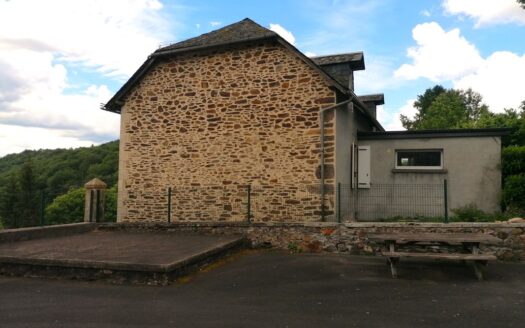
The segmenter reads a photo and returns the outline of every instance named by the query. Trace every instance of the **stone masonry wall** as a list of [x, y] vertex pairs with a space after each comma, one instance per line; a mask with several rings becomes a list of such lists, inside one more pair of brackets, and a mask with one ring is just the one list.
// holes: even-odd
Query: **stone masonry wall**
[[[245, 220], [246, 185], [251, 184], [259, 191], [255, 200], [261, 204], [252, 215], [255, 221], [288, 221], [300, 216], [300, 221], [317, 220], [321, 204], [319, 194], [320, 188], [311, 187], [319, 183], [320, 159], [320, 130], [318, 114], [321, 109], [335, 105], [335, 93], [319, 73], [307, 65], [293, 53], [276, 43], [260, 43], [227, 50], [218, 50], [206, 53], [180, 55], [157, 63], [128, 96], [122, 109], [119, 173], [118, 221], [167, 221], [167, 187], [172, 187], [171, 221], [218, 220]], [[332, 112], [326, 115], [325, 143], [326, 183], [333, 186], [334, 156], [334, 117]], [[328, 211], [332, 211], [334, 199], [332, 195], [327, 198]]]
[[[251, 224], [238, 222], [179, 222], [181, 223], [143, 224], [132, 223], [116, 224], [102, 224], [99, 229], [141, 230], [152, 231], [157, 230], [179, 232], [192, 232], [222, 234], [240, 234], [246, 236], [250, 241], [253, 247], [270, 247], [288, 250], [294, 252], [331, 252], [370, 255], [377, 254], [383, 246], [368, 239], [368, 234], [373, 233], [478, 233], [489, 234], [502, 240], [498, 245], [481, 245], [481, 251], [495, 254], [499, 260], [514, 261], [525, 261], [525, 223], [452, 223], [448, 224], [438, 223], [420, 223], [416, 224], [396, 223], [347, 223], [343, 224], [314, 222], [308, 223], [255, 223]], [[429, 251], [438, 251], [436, 248]]]

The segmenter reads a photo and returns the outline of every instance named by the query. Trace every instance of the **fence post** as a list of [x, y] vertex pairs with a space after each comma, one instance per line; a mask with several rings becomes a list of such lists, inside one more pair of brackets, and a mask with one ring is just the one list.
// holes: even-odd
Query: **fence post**
[[444, 203], [445, 219], [445, 223], [449, 223], [448, 210], [448, 192], [447, 179], [444, 179]]
[[337, 185], [337, 191], [336, 189], [337, 197], [337, 222], [340, 223], [341, 223], [341, 184], [340, 181]]
[[168, 202], [167, 207], [168, 205], [167, 212], [167, 220], [169, 224], [171, 221], [171, 206], [172, 192], [172, 188], [170, 187], [168, 187]]
[[247, 222], [250, 223], [251, 223], [251, 184], [247, 185]]
[[40, 200], [40, 226], [44, 226], [45, 214], [45, 191], [43, 190], [41, 191]]

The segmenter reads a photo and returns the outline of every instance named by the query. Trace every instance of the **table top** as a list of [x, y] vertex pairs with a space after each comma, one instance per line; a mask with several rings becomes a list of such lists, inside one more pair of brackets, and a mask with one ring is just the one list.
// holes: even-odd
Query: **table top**
[[501, 239], [488, 234], [468, 233], [376, 233], [372, 234], [368, 234], [368, 238], [371, 240], [383, 242], [394, 242], [399, 244], [415, 242], [432, 242], [455, 243], [487, 243], [492, 244], [501, 242]]

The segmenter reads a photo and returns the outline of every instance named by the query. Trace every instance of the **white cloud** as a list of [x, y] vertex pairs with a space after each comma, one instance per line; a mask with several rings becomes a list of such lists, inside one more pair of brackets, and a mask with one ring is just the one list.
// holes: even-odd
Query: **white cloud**
[[313, 52], [307, 51], [303, 53], [308, 57], [313, 57], [317, 56], [317, 54]]
[[405, 130], [401, 123], [400, 115], [404, 115], [412, 119], [417, 112], [413, 105], [416, 99], [408, 99], [403, 106], [393, 112], [389, 110], [384, 108], [384, 106], [377, 106], [377, 116], [378, 120], [383, 126], [387, 131], [392, 131]]
[[460, 35], [459, 29], [454, 29], [448, 32], [444, 31], [436, 22], [417, 25], [412, 32], [418, 46], [408, 49], [408, 57], [412, 58], [412, 63], [403, 65], [394, 73], [398, 77], [410, 80], [421, 78], [426, 78], [437, 83], [451, 81], [454, 87], [464, 89], [471, 88], [482, 95], [486, 104], [490, 107], [492, 111], [499, 112], [506, 108], [517, 108], [525, 97], [523, 90], [525, 83], [525, 55], [520, 55], [505, 51], [495, 52], [486, 58], [482, 57], [476, 47]]
[[464, 89], [471, 88], [483, 95], [485, 101], [493, 111], [499, 112], [506, 108], [517, 108], [521, 101], [525, 100], [525, 94], [524, 90], [525, 82], [525, 55], [519, 56], [513, 53], [505, 51], [499, 51], [490, 55], [474, 73], [466, 75], [458, 79], [453, 82], [455, 88]]
[[431, 12], [428, 10], [422, 10], [420, 13], [421, 15], [425, 17], [429, 17], [431, 16]]
[[521, 25], [525, 25], [525, 12], [515, 0], [445, 0], [443, 3], [443, 7], [446, 13], [457, 15], [466, 16], [475, 20], [477, 28], [483, 25], [511, 23], [516, 23]]
[[476, 70], [483, 61], [476, 47], [460, 35], [459, 29], [453, 29], [447, 32], [443, 30], [439, 24], [433, 22], [416, 25], [412, 32], [413, 37], [418, 46], [409, 48], [406, 55], [413, 60], [413, 64], [404, 64], [395, 72], [395, 76], [407, 79], [412, 80], [422, 77], [426, 77], [434, 82], [453, 79], [463, 76]]
[[222, 22], [218, 21], [211, 21], [210, 24], [212, 27], [216, 27], [222, 25]]
[[104, 84], [72, 87], [68, 80], [68, 69], [74, 68], [75, 72], [95, 71], [109, 79], [117, 79], [121, 82], [137, 69], [142, 62], [167, 36], [169, 24], [161, 11], [162, 5], [158, 0], [78, 1], [57, 0], [43, 1], [18, 0], [0, 2], [0, 88], [0, 117], [1, 133], [0, 156], [26, 149], [80, 146], [97, 143], [118, 137], [119, 116], [99, 110], [99, 105], [108, 101], [112, 94]]
[[34, 0], [0, 1], [0, 40], [25, 40], [29, 42], [37, 42], [53, 50], [59, 60], [78, 63], [99, 69], [102, 73], [126, 77], [133, 73], [141, 63], [168, 35], [168, 23], [159, 12], [163, 5], [158, 0], [138, 0], [128, 1], [124, 0], [108, 1], [101, 0], [81, 1], [55, 0], [42, 1]]
[[278, 24], [270, 24], [270, 30], [274, 31], [291, 44], [294, 45], [295, 45], [295, 38], [293, 34], [289, 31], [285, 29], [285, 28]]

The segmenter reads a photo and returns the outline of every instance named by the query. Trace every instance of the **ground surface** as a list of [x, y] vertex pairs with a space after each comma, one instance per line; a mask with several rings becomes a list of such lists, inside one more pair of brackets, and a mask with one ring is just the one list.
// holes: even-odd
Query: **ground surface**
[[240, 237], [215, 235], [162, 233], [104, 231], [96, 231], [60, 237], [29, 240], [0, 244], [0, 262], [5, 257], [10, 257], [31, 261], [32, 259], [50, 261], [61, 261], [87, 263], [94, 265], [98, 263], [108, 263], [116, 267], [123, 266], [152, 267], [180, 262], [235, 241]]
[[523, 327], [525, 323], [525, 265], [496, 263], [486, 268], [486, 281], [479, 282], [475, 279], [471, 269], [459, 263], [426, 263], [403, 261], [400, 267], [401, 279], [391, 280], [389, 269], [382, 258], [330, 254], [291, 254], [269, 251], [248, 251], [186, 279], [182, 283], [165, 287], [128, 285], [121, 286], [92, 282], [0, 277], [0, 327], [7, 327], [215, 327]]

